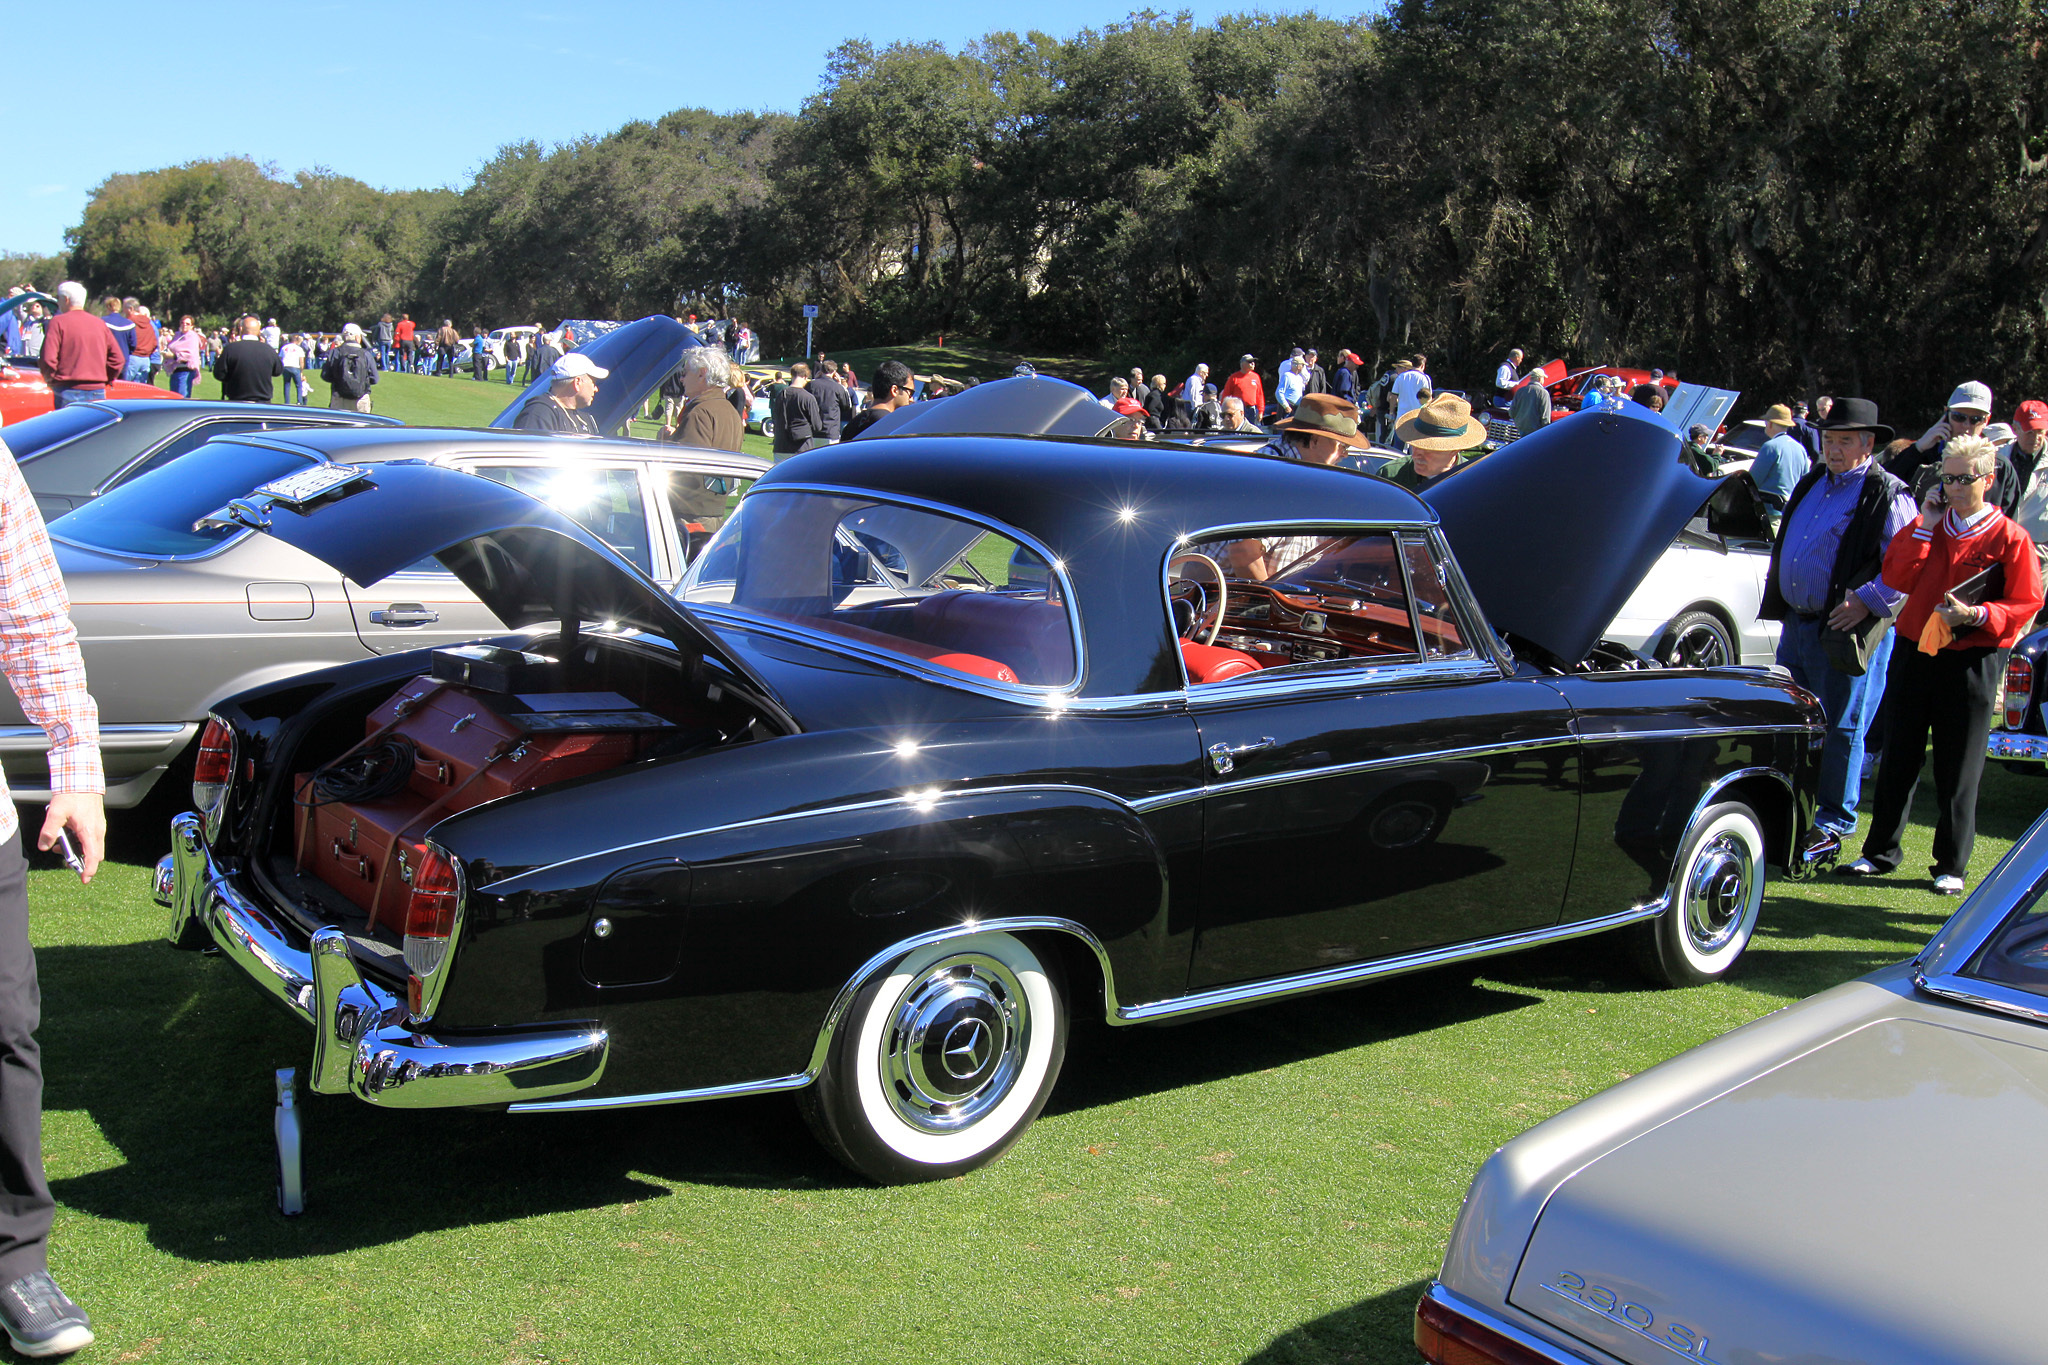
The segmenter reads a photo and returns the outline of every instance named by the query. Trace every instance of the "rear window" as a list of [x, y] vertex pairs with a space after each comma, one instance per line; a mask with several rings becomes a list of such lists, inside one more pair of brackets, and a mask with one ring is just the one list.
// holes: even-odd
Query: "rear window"
[[113, 411], [88, 404], [80, 404], [36, 416], [25, 421], [0, 429], [0, 438], [18, 463], [23, 463], [45, 452], [82, 436], [109, 426], [119, 419]]
[[186, 556], [205, 553], [239, 533], [231, 527], [197, 528], [195, 522], [264, 483], [318, 462], [305, 455], [225, 440], [209, 446], [204, 454], [196, 454], [126, 483], [63, 517], [55, 534], [65, 541], [124, 554], [154, 557]]
[[2048, 996], [2048, 903], [2044, 903], [2044, 892], [2048, 892], [2048, 879], [2038, 880], [2011, 912], [2006, 921], [1964, 969], [1961, 975], [1998, 982], [2038, 996]]
[[1059, 578], [1039, 553], [963, 518], [868, 498], [777, 490], [754, 493], [745, 498], [702, 551], [681, 590], [685, 601], [724, 603], [939, 669], [1000, 682], [1059, 688], [1073, 681], [1077, 670], [1072, 623]]

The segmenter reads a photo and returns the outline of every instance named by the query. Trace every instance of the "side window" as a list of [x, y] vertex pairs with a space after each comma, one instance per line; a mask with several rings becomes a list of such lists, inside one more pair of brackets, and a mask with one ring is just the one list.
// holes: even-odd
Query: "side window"
[[652, 572], [649, 523], [637, 469], [558, 465], [475, 466], [470, 467], [474, 473], [530, 494], [577, 521], [644, 572]]
[[1195, 685], [1233, 680], [1255, 671], [1350, 662], [1389, 663], [1419, 661], [1423, 656], [1404, 572], [1404, 548], [1393, 533], [1336, 528], [1325, 531], [1290, 526], [1263, 531], [1256, 528], [1174, 547], [1168, 563], [1168, 598], [1189, 678]]
[[663, 488], [678, 531], [684, 542], [686, 565], [694, 562], [702, 548], [724, 523], [752, 481], [728, 476], [709, 476], [681, 470], [669, 470], [663, 476]]
[[1401, 538], [1410, 594], [1413, 599], [1425, 658], [1434, 659], [1472, 658], [1473, 648], [1450, 596], [1441, 566], [1424, 535], [1405, 532]]
[[177, 436], [142, 462], [123, 472], [118, 478], [119, 484], [160, 468], [208, 441], [217, 437], [263, 429], [264, 423], [259, 420], [220, 420], [200, 423]]

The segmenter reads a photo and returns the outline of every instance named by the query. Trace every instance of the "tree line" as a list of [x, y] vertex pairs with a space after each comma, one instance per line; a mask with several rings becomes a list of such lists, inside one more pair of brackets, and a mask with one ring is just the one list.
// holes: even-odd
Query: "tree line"
[[2048, 19], [2035, 0], [1400, 0], [1369, 18], [1239, 15], [1204, 24], [1149, 12], [1069, 37], [998, 32], [956, 50], [937, 43], [846, 44], [832, 54], [819, 90], [796, 115], [681, 112], [554, 148], [505, 146], [463, 190], [386, 193], [319, 171], [285, 179], [243, 160], [201, 163], [109, 179], [71, 235], [71, 269], [88, 283], [203, 312], [251, 307], [323, 326], [388, 311], [496, 322], [681, 310], [740, 315], [764, 335], [768, 353], [801, 348], [801, 304], [819, 303], [833, 346], [852, 347], [947, 333], [1170, 368], [1302, 343], [1358, 349], [1370, 367], [1420, 349], [1438, 374], [1478, 379], [1510, 345], [1579, 362], [1638, 363], [1761, 394], [1861, 393], [1894, 405], [1935, 405], [1959, 377], [1984, 377], [2004, 394], [2048, 392]]

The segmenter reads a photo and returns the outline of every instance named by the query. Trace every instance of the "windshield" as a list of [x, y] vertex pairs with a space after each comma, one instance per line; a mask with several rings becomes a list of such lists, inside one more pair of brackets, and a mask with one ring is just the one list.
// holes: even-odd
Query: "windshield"
[[19, 463], [24, 463], [56, 447], [113, 424], [118, 418], [113, 411], [90, 404], [78, 404], [36, 416], [0, 431], [0, 441]]
[[965, 518], [858, 497], [769, 490], [747, 496], [702, 551], [680, 594], [691, 603], [724, 603], [939, 668], [1009, 683], [1059, 688], [1075, 680], [1074, 628], [1056, 576], [1040, 554]]
[[156, 557], [203, 554], [242, 532], [232, 527], [195, 528], [196, 521], [260, 485], [319, 461], [301, 454], [232, 441], [209, 444], [204, 454], [182, 459], [129, 482], [57, 520], [51, 533], [64, 541], [123, 554]]

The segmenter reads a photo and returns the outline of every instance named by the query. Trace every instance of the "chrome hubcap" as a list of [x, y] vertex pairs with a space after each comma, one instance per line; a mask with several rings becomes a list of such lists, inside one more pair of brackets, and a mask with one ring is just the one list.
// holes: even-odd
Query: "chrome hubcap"
[[1686, 930], [1694, 949], [1705, 956], [1724, 949], [1742, 928], [1754, 878], [1754, 861], [1748, 844], [1731, 832], [1722, 832], [1707, 843], [1696, 855], [1685, 889]]
[[1729, 653], [1719, 633], [1709, 625], [1695, 623], [1676, 637], [1670, 650], [1670, 661], [1673, 665], [1685, 667], [1718, 667], [1730, 663]]
[[883, 1044], [883, 1089], [892, 1108], [909, 1125], [933, 1133], [955, 1132], [975, 1122], [1003, 1100], [1015, 1081], [1028, 1040], [1031, 1019], [1023, 987], [1009, 967], [989, 957], [977, 954], [937, 963], [901, 995], [891, 1015]]

